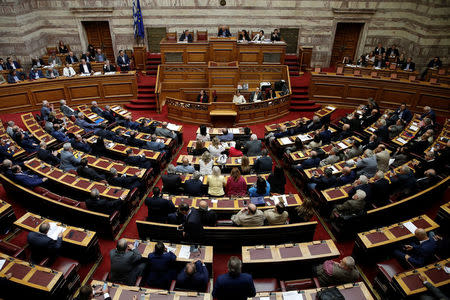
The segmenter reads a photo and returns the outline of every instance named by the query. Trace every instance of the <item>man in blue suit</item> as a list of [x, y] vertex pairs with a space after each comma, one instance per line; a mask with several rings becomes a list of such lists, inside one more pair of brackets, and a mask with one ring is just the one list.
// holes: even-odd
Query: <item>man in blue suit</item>
[[7, 77], [8, 84], [9, 83], [17, 83], [25, 80], [26, 78], [25, 74], [22, 73], [15, 70], [11, 70]]
[[29, 79], [32, 80], [36, 80], [41, 78], [45, 78], [45, 77], [42, 72], [42, 71], [37, 68], [34, 68], [34, 67], [30, 70]]
[[183, 233], [183, 237], [188, 241], [200, 243], [202, 241], [203, 235], [203, 227], [201, 219], [201, 216], [199, 212], [196, 208], [192, 207], [188, 211], [186, 215], [186, 219], [183, 225], [184, 230]]
[[119, 55], [117, 59], [117, 64], [120, 68], [121, 71], [129, 71], [130, 69], [130, 60], [126, 54], [125, 54], [123, 50], [120, 50], [119, 53]]
[[12, 61], [14, 60], [10, 57], [7, 57], [7, 60], [6, 65], [7, 69], [11, 70], [20, 69], [22, 68], [20, 64], [16, 61]]
[[173, 202], [160, 197], [160, 187], [153, 187], [153, 197], [146, 198], [145, 203], [148, 209], [147, 221], [163, 223], [167, 223], [168, 215], [171, 213], [175, 213], [176, 209]]
[[422, 120], [427, 117], [428, 118], [432, 120], [433, 124], [437, 123], [436, 122], [436, 115], [434, 111], [428, 106], [426, 106], [423, 108], [424, 112], [420, 117], [420, 120]]
[[53, 110], [54, 109], [53, 104], [51, 106], [47, 100], [44, 100], [42, 103], [41, 114], [41, 118], [44, 120], [48, 120], [50, 114]]
[[395, 123], [398, 119], [402, 119], [405, 123], [407, 123], [411, 120], [413, 116], [412, 114], [407, 108], [405, 103], [402, 103], [400, 107], [394, 112], [390, 119], [392, 121]]
[[176, 260], [176, 255], [172, 252], [167, 250], [164, 244], [160, 241], [156, 243], [154, 252], [149, 254], [148, 259], [148, 263], [150, 270], [148, 276], [146, 280], [147, 285], [153, 288], [157, 288], [168, 289], [170, 285], [171, 281], [175, 276], [174, 264]]
[[176, 288], [184, 289], [189, 290], [194, 290], [200, 292], [204, 292], [208, 283], [209, 275], [208, 271], [205, 265], [200, 259], [196, 261], [187, 263], [185, 268], [178, 274], [176, 281]]
[[330, 168], [326, 168], [324, 171], [324, 175], [320, 176], [318, 174], [315, 170], [314, 173], [314, 177], [310, 178], [310, 183], [307, 185], [309, 189], [313, 190], [315, 189], [319, 191], [333, 187], [336, 183], [336, 177], [337, 176], [333, 175], [333, 170]]
[[355, 180], [356, 176], [355, 172], [352, 170], [347, 166], [343, 168], [341, 172], [342, 173], [340, 177], [337, 178], [336, 186], [347, 185], [345, 184], [351, 183]]
[[318, 157], [318, 153], [315, 151], [311, 151], [310, 156], [311, 157], [305, 160], [300, 164], [296, 165], [293, 166], [294, 169], [302, 170], [311, 168], [316, 167], [318, 167], [320, 163], [320, 158]]
[[53, 127], [54, 130], [51, 133], [51, 134], [54, 138], [60, 142], [69, 142], [69, 137], [65, 134], [63, 130], [61, 130], [61, 126], [58, 124], [54, 124]]
[[434, 233], [430, 232], [429, 236], [423, 228], [417, 228], [414, 233], [415, 237], [418, 239], [419, 243], [415, 243], [411, 245], [404, 245], [403, 250], [394, 250], [394, 256], [402, 263], [410, 262], [414, 267], [418, 268], [423, 266], [431, 261], [436, 249], [436, 241], [434, 238]]
[[151, 161], [147, 159], [146, 158], [145, 156], [137, 155], [133, 155], [133, 150], [131, 149], [127, 149], [126, 152], [127, 156], [124, 160], [125, 163], [129, 165], [136, 166], [140, 168], [148, 169], [152, 167]]
[[21, 167], [18, 165], [14, 165], [11, 169], [13, 175], [13, 179], [20, 184], [27, 187], [32, 188], [39, 186], [46, 182], [48, 178], [42, 178], [37, 175], [32, 175], [22, 171]]
[[96, 134], [103, 129], [102, 126], [103, 125], [92, 123], [87, 122], [84, 118], [84, 114], [82, 112], [78, 112], [78, 117], [75, 122], [78, 126], [82, 128], [86, 131], [88, 132], [92, 132], [95, 134]]
[[56, 241], [47, 236], [47, 234], [50, 228], [50, 224], [47, 222], [43, 222], [39, 228], [39, 232], [30, 232], [27, 237], [27, 239], [31, 252], [31, 261], [35, 264], [39, 264], [44, 258], [48, 257], [55, 258], [57, 255], [62, 243], [62, 232], [58, 236]]
[[245, 300], [249, 297], [255, 297], [256, 292], [252, 277], [250, 274], [245, 273], [241, 273], [242, 263], [240, 259], [235, 256], [231, 256], [228, 262], [228, 273], [220, 275], [216, 280], [212, 294], [214, 298], [216, 298], [219, 300], [227, 300], [231, 299], [236, 300]]

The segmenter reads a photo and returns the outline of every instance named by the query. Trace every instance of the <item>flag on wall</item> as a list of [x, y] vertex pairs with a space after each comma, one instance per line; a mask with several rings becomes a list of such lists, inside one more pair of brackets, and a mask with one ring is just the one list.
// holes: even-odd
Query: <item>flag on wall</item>
[[133, 10], [134, 28], [134, 32], [135, 38], [140, 38], [144, 39], [145, 35], [142, 14], [140, 4], [140, 0], [133, 0]]

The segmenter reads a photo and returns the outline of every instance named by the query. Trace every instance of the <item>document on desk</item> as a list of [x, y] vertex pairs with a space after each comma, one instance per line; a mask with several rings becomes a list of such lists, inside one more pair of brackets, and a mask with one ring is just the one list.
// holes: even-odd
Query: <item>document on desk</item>
[[325, 107], [329, 110], [330, 110], [334, 111], [336, 108], [331, 106], [329, 106]]
[[168, 252], [170, 252], [175, 253], [176, 249], [176, 247], [169, 245], [165, 245], [166, 248]]
[[284, 300], [303, 300], [303, 295], [298, 293], [297, 291], [291, 291], [287, 292], [283, 292], [282, 295]]
[[306, 135], [298, 135], [298, 139], [299, 137], [301, 141], [304, 142], [309, 140], [312, 139], [311, 136], [310, 137], [307, 133]]
[[172, 124], [173, 123], [168, 123], [167, 125], [167, 129], [174, 131], [178, 130], [178, 125]]
[[179, 253], [178, 257], [184, 259], [189, 259], [190, 255], [190, 246], [186, 245], [182, 245]]
[[404, 225], [403, 226], [407, 228], [412, 234], [414, 234], [417, 228], [412, 222], [406, 222], [402, 224]]
[[283, 143], [281, 144], [288, 144], [292, 143], [289, 137], [284, 137], [279, 140]]
[[57, 240], [59, 234], [63, 232], [66, 228], [61, 226], [58, 226], [56, 222], [49, 222], [50, 228], [47, 234], [48, 237], [54, 240]]
[[406, 144], [407, 142], [407, 141], [400, 137], [399, 136], [396, 140], [400, 143], [402, 144]]
[[345, 149], [349, 147], [348, 145], [342, 142], [339, 142], [338, 145], [341, 149]]
[[6, 259], [0, 259], [0, 271], [2, 269], [6, 261]]
[[239, 134], [240, 133], [240, 129], [238, 128], [230, 128], [229, 131], [234, 134]]

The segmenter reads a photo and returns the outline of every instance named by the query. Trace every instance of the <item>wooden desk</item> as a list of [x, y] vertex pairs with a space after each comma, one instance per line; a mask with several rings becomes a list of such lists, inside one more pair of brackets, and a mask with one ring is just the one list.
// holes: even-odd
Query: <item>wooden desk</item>
[[444, 270], [444, 266], [450, 267], [450, 259], [446, 259], [439, 262], [435, 264], [431, 264], [424, 267], [412, 270], [398, 274], [394, 276], [393, 281], [395, 285], [403, 296], [408, 296], [424, 292], [428, 289], [423, 285], [422, 281], [419, 277], [419, 274], [426, 278], [426, 280], [434, 285], [434, 286], [439, 287], [447, 286], [450, 282], [450, 274], [447, 274]]
[[[186, 157], [190, 163], [191, 164], [195, 166], [197, 168], [199, 168], [199, 165], [200, 157], [196, 156], [188, 155], [180, 155], [177, 160], [176, 163], [178, 164], [182, 164], [182, 160]], [[228, 157], [226, 163], [223, 165], [228, 168], [239, 167], [240, 167], [241, 163], [241, 157]], [[249, 156], [249, 166], [253, 166], [258, 157], [254, 156]], [[213, 159], [216, 166], [220, 165], [217, 161], [217, 157], [214, 157]]]
[[[141, 140], [146, 142], [150, 142], [152, 134], [139, 132], [122, 126], [116, 126], [110, 131], [114, 131], [114, 132], [118, 129], [120, 129], [124, 131], [124, 135], [126, 136], [130, 136], [130, 133], [134, 131], [137, 133], [135, 137], [136, 139]], [[172, 146], [174, 141], [172, 138], [157, 136], [157, 139], [168, 147]]]
[[14, 153], [13, 154], [11, 150], [8, 152], [15, 158], [19, 157], [26, 153], [24, 149], [17, 144], [9, 135], [6, 131], [5, 127], [4, 127], [2, 122], [0, 120], [0, 138], [8, 142], [5, 143], [9, 144], [10, 147], [14, 147], [15, 149]]
[[10, 227], [16, 219], [16, 218], [15, 214], [11, 205], [5, 201], [0, 199], [0, 230], [4, 230]]
[[125, 118], [131, 116], [132, 116], [131, 112], [130, 112], [122, 107], [123, 106], [117, 105], [112, 105], [111, 108], [111, 110], [115, 112], [118, 115], [123, 118]]
[[[356, 282], [358, 283], [353, 283], [337, 286], [336, 286], [346, 300], [374, 300], [365, 284], [362, 282]], [[269, 300], [283, 300], [283, 292], [277, 292], [275, 293], [258, 293], [256, 297], [247, 298], [253, 300], [261, 300], [265, 297], [269, 297]], [[320, 288], [316, 289], [312, 289], [297, 291], [298, 294], [301, 294], [304, 300], [313, 300], [317, 299], [316, 294], [322, 289]]]
[[[172, 128], [169, 130], [171, 130], [178, 134], [182, 134], [183, 130], [183, 125], [174, 124], [172, 123], [168, 123], [168, 126]], [[147, 120], [149, 121], [147, 125], [148, 126], [154, 123], [155, 122], [159, 123], [159, 124], [157, 127], [161, 128], [162, 126], [160, 124], [163, 122], [161, 121], [153, 120], [145, 117], [141, 117], [137, 119], [136, 122], [142, 122], [143, 120]]]
[[36, 214], [29, 212], [26, 213], [14, 223], [18, 227], [25, 230], [35, 232], [39, 232], [40, 225], [45, 222], [49, 223], [54, 222], [59, 226], [62, 226], [66, 228], [63, 232], [63, 239], [62, 237], [63, 244], [62, 251], [69, 256], [73, 257], [78, 260], [86, 262], [95, 260], [101, 257], [100, 249], [96, 232], [87, 230], [83, 228], [75, 227], [69, 225], [65, 225], [42, 217]]
[[[55, 117], [58, 119], [63, 120], [65, 123], [65, 127], [67, 130], [67, 132], [69, 132], [75, 135], [78, 134], [82, 135], [86, 134], [86, 131], [82, 128], [80, 127], [76, 124], [70, 119], [66, 117], [65, 116], [58, 108], [56, 108], [52, 111], [55, 113]], [[64, 125], [64, 122], [63, 124], [60, 125]]]
[[407, 222], [410, 222], [418, 228], [422, 228], [428, 232], [440, 227], [439, 225], [432, 220], [426, 215], [422, 215], [417, 217], [384, 227], [379, 228], [364, 232], [357, 233], [357, 238], [355, 242], [356, 246], [367, 254], [374, 254], [377, 252], [382, 251], [397, 245], [401, 242], [414, 237], [414, 233], [410, 232], [403, 224]]
[[[206, 129], [208, 134], [210, 135], [211, 139], [215, 137], [216, 136], [222, 135], [222, 130], [225, 129], [231, 130], [234, 136], [240, 136], [245, 135], [244, 127], [231, 128], [219, 127], [207, 127]], [[200, 128], [198, 128], [196, 132], [198, 135], [200, 132]], [[250, 134], [252, 133], [250, 129]]]
[[[193, 155], [190, 153], [195, 149], [196, 145], [196, 140], [190, 140], [187, 145], [187, 151], [189, 155]], [[231, 147], [235, 147], [236, 143], [235, 141], [230, 141], [228, 142], [221, 142], [221, 144], [225, 149], [229, 149]], [[207, 141], [205, 142], [204, 143], [204, 147], [207, 148], [213, 143], [211, 141]]]
[[419, 119], [419, 115], [415, 114], [413, 118], [407, 125], [402, 132], [391, 140], [391, 141], [399, 146], [403, 146], [409, 142], [411, 140], [412, 140], [419, 130], [419, 125], [420, 121]]
[[[172, 251], [177, 257], [177, 262], [185, 262], [183, 263], [194, 261], [200, 259], [206, 264], [213, 264], [213, 246], [200, 246], [198, 252], [190, 252], [189, 258], [184, 258], [180, 257], [180, 252], [182, 247], [190, 247], [190, 245], [175, 244], [165, 243], [166, 247], [168, 251]], [[138, 239], [139, 245], [136, 247], [141, 254], [143, 258], [148, 258], [149, 254], [154, 252], [154, 248], [157, 242], [145, 241], [139, 241]], [[137, 240], [133, 239], [126, 238], [128, 244], [133, 244]]]
[[222, 110], [218, 109], [214, 109], [209, 112], [210, 116], [211, 122], [215, 127], [231, 127], [234, 125], [237, 114], [237, 112], [233, 110], [225, 110], [227, 109]]
[[[142, 300], [140, 299], [151, 300], [155, 299], [164, 300], [212, 300], [211, 294], [207, 294], [194, 292], [190, 292], [176, 291], [170, 292], [166, 290], [153, 289], [133, 286], [129, 286], [123, 285], [107, 282], [109, 289], [109, 293], [112, 300], [128, 300], [133, 299], [133, 296], [137, 296], [137, 299]], [[94, 289], [99, 286], [103, 286], [104, 281], [92, 280], [91, 285]], [[103, 294], [99, 296], [96, 296], [92, 299], [100, 300], [104, 300]]]
[[425, 151], [425, 153], [431, 150], [434, 151], [442, 149], [446, 147], [446, 141], [450, 139], [450, 119], [446, 119], [446, 120], [443, 126], [442, 130], [439, 135], [433, 142]]
[[85, 115], [83, 116], [88, 119], [91, 123], [100, 124], [107, 124], [108, 122], [109, 121], [100, 116], [95, 113], [93, 113], [91, 109], [86, 105], [81, 105], [76, 108]]
[[383, 77], [387, 77], [391, 78], [392, 74], [396, 74], [397, 78], [405, 79], [409, 79], [410, 76], [417, 76], [420, 74], [416, 71], [406, 71], [399, 69], [392, 69], [386, 68], [380, 69], [376, 69], [373, 67], [366, 67], [352, 66], [346, 65], [344, 66], [343, 67], [343, 73], [347, 75], [353, 75], [355, 71], [360, 71], [361, 75], [370, 76], [376, 78]]
[[50, 145], [57, 142], [57, 140], [52, 136], [44, 130], [36, 120], [33, 115], [32, 113], [25, 113], [27, 114], [22, 114], [21, 117], [23, 123], [29, 132], [40, 142], [46, 142], [48, 146], [49, 145]]
[[26, 167], [43, 177], [46, 177], [54, 182], [62, 185], [74, 191], [81, 192], [88, 196], [93, 188], [98, 189], [101, 197], [113, 200], [116, 200], [120, 198], [126, 199], [130, 192], [130, 190], [119, 187], [110, 186], [100, 182], [93, 181], [65, 172], [60, 169], [50, 165], [36, 158], [32, 158], [32, 159], [24, 163]]
[[8, 289], [6, 286], [13, 287], [16, 292], [15, 295], [16, 299], [26, 298], [32, 295], [40, 295], [42, 298], [45, 294], [49, 299], [59, 299], [55, 296], [61, 291], [64, 281], [63, 275], [61, 272], [37, 265], [31, 266], [28, 262], [0, 253], [0, 259], [6, 259], [5, 263], [0, 271], [0, 276], [4, 278], [6, 273], [11, 273], [12, 277], [5, 282], [4, 291]]
[[299, 123], [309, 121], [309, 119], [304, 117], [302, 117], [297, 119], [284, 122], [283, 122], [276, 124], [265, 125], [265, 135], [266, 135], [271, 132], [275, 132], [280, 130], [280, 126], [286, 126], [287, 129], [292, 128], [298, 126]]
[[[247, 187], [249, 187], [255, 184], [257, 180], [257, 177], [260, 176], [266, 180], [267, 180], [270, 174], [253, 174], [249, 175], [242, 175], [246, 183]], [[185, 183], [186, 180], [192, 179], [193, 175], [194, 174], [183, 174], [185, 175], [181, 175], [182, 181], [182, 183]], [[202, 183], [206, 188], [207, 184], [207, 176], [202, 176]], [[230, 176], [231, 175], [221, 174], [225, 177], [225, 181], [227, 181]]]
[[383, 77], [379, 79], [368, 76], [340, 75], [333, 73], [320, 74], [313, 71], [309, 91], [309, 99], [319, 103], [328, 103], [348, 107], [367, 103], [367, 98], [371, 97], [378, 103], [381, 108], [398, 108], [400, 98], [402, 102], [405, 102], [410, 110], [421, 113], [424, 106], [428, 106], [433, 107], [437, 114], [443, 115], [448, 114], [450, 97], [449, 86], [445, 84], [432, 84], [428, 82], [413, 82], [406, 79], [394, 80]]
[[83, 77], [78, 75], [72, 78], [60, 77], [56, 79], [40, 79], [33, 81], [28, 81], [12, 84], [0, 84], [0, 112], [15, 112], [41, 110], [42, 100], [47, 100], [51, 103], [57, 103], [64, 98], [69, 106], [76, 106], [85, 103], [89, 103], [94, 100], [100, 104], [105, 103], [125, 103], [137, 98], [137, 85], [135, 72], [121, 73], [117, 73], [114, 75], [104, 75]]
[[[278, 138], [274, 141], [276, 141], [276, 146], [282, 148], [283, 148], [294, 145], [297, 137], [304, 143], [308, 143], [313, 140], [315, 132], [316, 131], [311, 131], [309, 132], [295, 135], [287, 136], [282, 138]], [[329, 127], [329, 131], [330, 130], [332, 134], [334, 134], [338, 131], [332, 127]]]

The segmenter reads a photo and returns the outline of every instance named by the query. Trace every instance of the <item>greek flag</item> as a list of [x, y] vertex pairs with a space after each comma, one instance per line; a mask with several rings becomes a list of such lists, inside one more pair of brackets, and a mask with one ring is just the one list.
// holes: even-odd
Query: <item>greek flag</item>
[[133, 10], [134, 28], [134, 32], [135, 38], [139, 37], [143, 39], [144, 39], [145, 35], [143, 21], [140, 4], [140, 0], [133, 0]]

